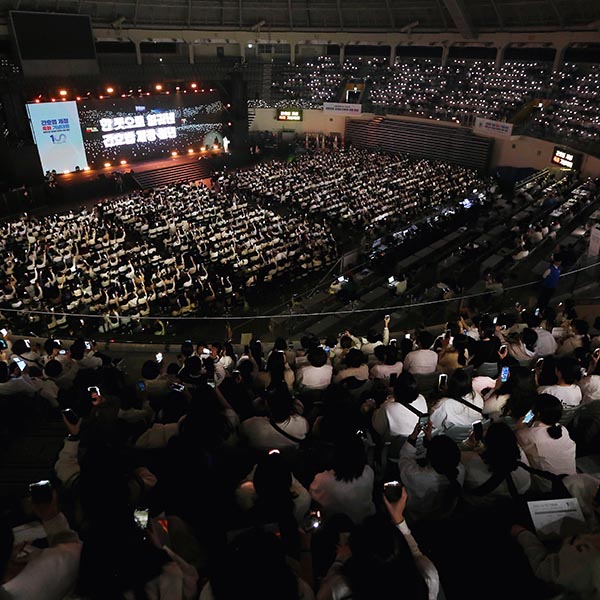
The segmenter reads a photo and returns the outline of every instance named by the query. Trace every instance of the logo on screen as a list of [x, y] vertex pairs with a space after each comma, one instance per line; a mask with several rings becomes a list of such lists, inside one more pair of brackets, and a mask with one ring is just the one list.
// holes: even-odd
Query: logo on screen
[[49, 136], [53, 144], [62, 144], [66, 143], [67, 139], [67, 138], [66, 134], [62, 133], [57, 135], [56, 134], [52, 134]]

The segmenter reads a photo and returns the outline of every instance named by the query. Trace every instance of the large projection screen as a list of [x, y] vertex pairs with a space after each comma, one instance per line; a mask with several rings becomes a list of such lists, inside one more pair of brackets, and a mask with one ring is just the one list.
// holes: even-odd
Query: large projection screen
[[90, 17], [85, 15], [27, 11], [9, 11], [11, 31], [15, 42], [23, 73], [27, 77], [73, 76], [95, 74], [99, 72]]
[[222, 115], [223, 107], [217, 92], [160, 95], [118, 98], [91, 99], [78, 102], [79, 114], [87, 157], [91, 166], [101, 166], [105, 163], [117, 164], [121, 161], [136, 162], [169, 155], [173, 152], [187, 153], [189, 149], [197, 150], [202, 146], [211, 147], [216, 141], [222, 145]]
[[33, 135], [38, 151], [44, 172], [54, 170], [58, 172], [73, 171], [78, 167], [83, 170], [87, 165], [86, 155], [76, 102], [71, 100], [66, 102], [27, 104], [27, 110]]

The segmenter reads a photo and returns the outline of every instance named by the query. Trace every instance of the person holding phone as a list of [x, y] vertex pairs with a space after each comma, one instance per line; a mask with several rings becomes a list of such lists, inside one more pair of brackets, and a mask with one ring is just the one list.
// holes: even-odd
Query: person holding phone
[[[370, 377], [373, 379], [380, 379], [384, 381], [390, 381], [390, 377], [394, 374], [399, 377], [403, 370], [403, 364], [399, 358], [398, 349], [395, 345], [388, 345], [381, 348], [383, 355], [383, 364], [376, 364], [371, 367], [370, 372]], [[376, 350], [376, 355], [380, 352]]]
[[25, 361], [17, 359], [9, 364], [5, 362], [0, 362], [0, 396], [4, 396], [23, 395], [29, 397], [33, 397], [36, 391], [35, 387], [32, 383], [28, 373], [28, 367]]
[[520, 495], [524, 494], [529, 488], [531, 484], [531, 477], [528, 471], [519, 467], [518, 461], [528, 464], [527, 457], [519, 445], [515, 434], [509, 426], [502, 422], [490, 423], [484, 434], [480, 451], [462, 451], [461, 456], [461, 461], [465, 468], [465, 479], [464, 483], [465, 497], [469, 504], [476, 505], [488, 504], [500, 498], [510, 498], [512, 494], [510, 486]]
[[450, 376], [448, 381], [447, 392], [434, 407], [431, 417], [432, 427], [445, 431], [457, 426], [470, 428], [474, 421], [481, 419], [484, 403], [482, 396], [473, 390], [472, 377], [463, 369], [458, 369]]
[[555, 371], [557, 382], [555, 385], [541, 385], [537, 390], [539, 394], [549, 394], [556, 397], [561, 401], [563, 408], [574, 408], [580, 405], [582, 398], [582, 391], [578, 384], [581, 377], [581, 368], [578, 361], [574, 357], [564, 356], [557, 359], [555, 365]]
[[381, 514], [370, 517], [351, 531], [348, 543], [340, 544], [334, 561], [322, 582], [316, 600], [334, 600], [340, 598], [388, 598], [391, 590], [399, 590], [403, 597], [418, 600], [436, 600], [440, 591], [440, 579], [436, 568], [429, 558], [422, 553], [407, 524], [404, 516], [408, 497], [404, 488], [400, 499], [394, 502], [383, 498], [387, 515]]
[[51, 488], [49, 499], [37, 499], [32, 496], [32, 511], [41, 522], [47, 536], [48, 546], [32, 554], [25, 563], [18, 561], [17, 547], [13, 547], [14, 541], [13, 532], [6, 519], [0, 519], [0, 581], [4, 581], [0, 588], [0, 597], [9, 599], [16, 598], [32, 598], [59, 599], [69, 596], [77, 580], [82, 544], [77, 534], [70, 526], [65, 516], [58, 508], [56, 491]]
[[600, 360], [600, 348], [597, 348], [592, 352], [586, 374], [578, 383], [581, 390], [582, 396], [581, 404], [586, 404], [600, 399], [600, 368], [599, 364]]
[[454, 511], [461, 496], [465, 470], [460, 461], [461, 453], [457, 444], [447, 436], [443, 434], [432, 436], [432, 423], [424, 431], [425, 436], [426, 458], [425, 462], [417, 461], [416, 443], [421, 430], [418, 422], [400, 451], [399, 462], [400, 478], [408, 493], [407, 514], [414, 520], [441, 519], [449, 517]]
[[409, 373], [404, 371], [397, 378], [393, 390], [393, 395], [388, 396], [385, 402], [372, 414], [372, 425], [376, 432], [385, 440], [400, 437], [408, 437], [414, 429], [420, 416], [428, 414], [428, 407], [425, 398], [419, 393], [415, 378]]
[[[536, 396], [533, 403], [534, 421], [531, 427], [523, 423], [523, 418], [518, 422], [515, 431], [519, 444], [527, 456], [530, 465], [537, 469], [544, 470], [557, 475], [570, 475], [576, 473], [575, 457], [576, 453], [576, 443], [570, 438], [568, 430], [560, 424], [563, 410], [560, 400], [553, 396], [545, 393]], [[533, 480], [537, 490], [542, 492], [549, 491], [550, 482], [534, 476]]]

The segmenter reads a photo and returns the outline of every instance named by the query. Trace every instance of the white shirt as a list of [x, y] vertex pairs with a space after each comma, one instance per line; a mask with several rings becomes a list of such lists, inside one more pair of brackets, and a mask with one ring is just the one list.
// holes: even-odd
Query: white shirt
[[[396, 402], [391, 395], [374, 413], [372, 419], [372, 425], [379, 435], [384, 436], [409, 436], [413, 431], [418, 421], [418, 416], [400, 402]], [[419, 395], [415, 401], [410, 405], [423, 414], [427, 414], [428, 410], [427, 403], [423, 396]]]
[[[412, 444], [407, 442], [401, 448], [399, 461], [400, 477], [408, 492], [407, 509], [415, 519], [446, 515], [444, 504], [446, 499], [446, 492], [451, 484], [445, 475], [438, 474], [430, 465], [420, 466], [416, 461], [416, 449]], [[461, 486], [465, 476], [465, 470], [463, 465], [459, 463], [457, 480]]]
[[[454, 399], [448, 398], [442, 398], [431, 415], [431, 422], [434, 428], [440, 428], [447, 429], [453, 426], [470, 426], [476, 421], [481, 419], [481, 414]], [[475, 393], [464, 398], [467, 402], [483, 409], [484, 403], [482, 398], [479, 394]]]
[[324, 517], [330, 517], [338, 513], [342, 513], [348, 516], [355, 524], [359, 524], [367, 517], [375, 513], [375, 507], [372, 500], [374, 477], [373, 469], [368, 465], [366, 465], [361, 476], [349, 482], [345, 481], [338, 481], [333, 470], [325, 471], [317, 474], [310, 486], [309, 491], [313, 499], [321, 506]]
[[367, 364], [363, 364], [359, 367], [351, 368], [345, 368], [341, 370], [334, 376], [333, 380], [334, 384], [340, 382], [349, 377], [353, 377], [358, 380], [365, 381], [369, 378], [369, 369]]
[[531, 466], [537, 469], [545, 470], [558, 475], [563, 474], [576, 474], [575, 456], [576, 450], [576, 445], [565, 428], [561, 426], [562, 436], [558, 439], [552, 439], [548, 433], [549, 426], [535, 421], [532, 427], [528, 427], [515, 431], [519, 444], [526, 454]]
[[404, 367], [410, 374], [428, 374], [433, 373], [437, 370], [438, 357], [437, 353], [431, 350], [415, 350], [408, 353], [404, 360]]
[[600, 375], [592, 375], [582, 379], [578, 384], [581, 390], [582, 396], [582, 403], [586, 403], [591, 402], [596, 400], [600, 400]]
[[557, 342], [550, 332], [540, 327], [537, 327], [533, 329], [537, 333], [538, 337], [534, 347], [536, 356], [546, 356], [554, 354], [557, 348]]
[[11, 377], [6, 383], [0, 383], [0, 396], [8, 396], [22, 394], [28, 396], [33, 396], [37, 392], [28, 375], [23, 375], [17, 378]]
[[[246, 420], [240, 424], [240, 435], [246, 439], [249, 446], [255, 449], [267, 451], [276, 448], [278, 449], [295, 447], [297, 444], [280, 433], [271, 425], [268, 418], [263, 416], [257, 416]], [[293, 415], [285, 422], [281, 423], [277, 423], [278, 427], [293, 437], [300, 439], [304, 439], [309, 430], [308, 423], [305, 418], [299, 415]]]
[[[461, 456], [461, 461], [465, 468], [465, 478], [464, 485], [465, 489], [475, 489], [487, 482], [493, 475], [488, 466], [477, 452], [463, 452]], [[517, 490], [518, 494], [524, 494], [529, 488], [531, 484], [531, 477], [528, 471], [522, 468], [518, 468], [510, 474]], [[492, 496], [511, 496], [505, 479], [502, 483], [488, 494]], [[522, 449], [520, 449], [520, 461], [528, 465], [528, 460]]]
[[558, 385], [542, 386], [537, 389], [538, 394], [546, 393], [554, 396], [560, 400], [563, 407], [566, 408], [576, 407], [581, 403], [582, 397], [582, 393], [580, 388], [577, 384], [572, 384], [568, 386], [563, 386], [556, 384]]
[[311, 389], [325, 389], [330, 385], [332, 378], [333, 368], [331, 364], [326, 364], [321, 367], [315, 367], [310, 364], [299, 369], [296, 380], [298, 384]]
[[378, 364], [373, 366], [370, 370], [370, 374], [371, 378], [376, 379], [381, 379], [387, 381], [389, 381], [391, 374], [395, 374], [400, 375], [403, 369], [403, 363], [399, 361], [392, 365]]

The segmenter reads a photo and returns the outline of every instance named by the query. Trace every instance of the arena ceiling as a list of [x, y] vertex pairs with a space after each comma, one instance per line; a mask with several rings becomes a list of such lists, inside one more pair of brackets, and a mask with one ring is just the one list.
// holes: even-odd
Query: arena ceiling
[[90, 14], [95, 26], [111, 25], [116, 28], [183, 28], [229, 30], [261, 30], [372, 31], [459, 32], [467, 38], [476, 36], [479, 31], [534, 30], [558, 30], [562, 29], [595, 30], [600, 29], [600, 0], [115, 0], [0, 0], [0, 7], [5, 11], [12, 9]]

